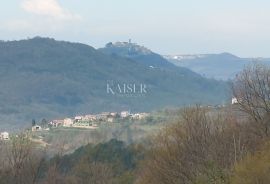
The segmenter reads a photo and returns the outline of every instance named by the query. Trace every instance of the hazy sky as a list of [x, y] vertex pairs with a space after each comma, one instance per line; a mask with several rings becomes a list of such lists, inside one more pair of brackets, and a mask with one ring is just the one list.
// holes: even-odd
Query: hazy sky
[[135, 42], [162, 54], [179, 54], [212, 53], [230, 52], [239, 56], [246, 57], [270, 57], [270, 0], [6, 0], [2, 0], [0, 7], [0, 40], [11, 40], [37, 36], [52, 37], [56, 39], [86, 43], [97, 48], [104, 46], [107, 42], [126, 41], [130, 38]]

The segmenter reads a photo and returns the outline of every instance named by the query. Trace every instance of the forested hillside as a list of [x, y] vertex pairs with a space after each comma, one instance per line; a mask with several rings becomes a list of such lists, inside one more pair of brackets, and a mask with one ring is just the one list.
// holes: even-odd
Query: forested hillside
[[[0, 42], [0, 119], [1, 125], [15, 123], [28, 123], [34, 118], [38, 120], [42, 118], [61, 118], [82, 113], [109, 111], [129, 110], [134, 111], [149, 111], [162, 108], [166, 106], [177, 106], [197, 103], [208, 104], [219, 104], [226, 101], [228, 94], [227, 83], [206, 79], [188, 69], [175, 67], [169, 68], [164, 67], [154, 68], [148, 66], [138, 61], [116, 55], [108, 55], [87, 45], [54, 40], [54, 39], [36, 37], [32, 39], [17, 41]], [[112, 94], [107, 92], [107, 86], [108, 82], [122, 85], [127, 84], [146, 85], [147, 93], [140, 95]]]

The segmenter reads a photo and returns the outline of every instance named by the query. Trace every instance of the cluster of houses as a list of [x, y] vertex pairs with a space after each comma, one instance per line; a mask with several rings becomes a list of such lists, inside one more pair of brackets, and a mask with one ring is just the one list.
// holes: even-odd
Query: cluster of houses
[[[120, 120], [132, 119], [135, 120], [141, 120], [145, 118], [150, 114], [146, 113], [137, 113], [133, 114], [128, 111], [123, 111], [119, 113], [117, 112], [103, 112], [99, 114], [91, 114], [79, 116], [77, 116], [73, 118], [67, 118], [59, 120], [52, 120], [49, 124], [50, 127], [64, 127], [83, 128], [94, 129], [98, 128], [98, 123], [103, 122], [113, 123]], [[36, 125], [32, 127], [32, 131], [39, 131], [43, 130], [41, 126]]]
[[1, 132], [0, 135], [0, 141], [5, 141], [10, 140], [9, 133], [7, 132]]

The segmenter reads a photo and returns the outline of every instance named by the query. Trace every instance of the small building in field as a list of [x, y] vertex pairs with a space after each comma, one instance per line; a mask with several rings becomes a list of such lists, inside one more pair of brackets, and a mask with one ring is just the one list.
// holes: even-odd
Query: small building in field
[[9, 137], [9, 133], [7, 132], [1, 132], [0, 135], [0, 140], [9, 140], [10, 138]]
[[38, 125], [36, 125], [32, 127], [32, 132], [41, 131], [42, 131], [42, 127]]
[[232, 99], [232, 103], [231, 101], [232, 105], [234, 104], [238, 104], [238, 102], [237, 98], [233, 97]]

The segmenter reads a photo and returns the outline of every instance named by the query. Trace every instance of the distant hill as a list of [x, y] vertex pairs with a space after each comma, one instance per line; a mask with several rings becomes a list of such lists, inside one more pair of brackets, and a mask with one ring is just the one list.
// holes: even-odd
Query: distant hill
[[160, 55], [151, 51], [151, 50], [143, 46], [141, 46], [137, 44], [129, 42], [118, 42], [114, 43], [110, 42], [103, 48], [98, 49], [104, 53], [111, 55], [116, 55], [134, 60], [142, 64], [151, 67], [168, 68], [172, 68], [175, 66], [169, 62]]
[[[227, 83], [203, 78], [199, 75], [185, 68], [172, 66], [164, 61], [164, 68], [162, 62], [156, 65], [154, 59], [151, 61], [155, 67], [150, 67], [141, 60], [126, 58], [116, 54], [110, 55], [87, 45], [76, 43], [65, 42], [47, 38], [36, 37], [32, 39], [17, 41], [0, 42], [0, 125], [22, 124], [20, 125], [31, 124], [31, 119], [35, 118], [38, 122], [41, 118], [52, 119], [61, 118], [78, 114], [91, 113], [95, 112], [128, 110], [135, 111], [149, 111], [162, 108], [168, 106], [177, 106], [197, 103], [210, 104], [218, 104], [226, 101], [228, 94]], [[117, 91], [117, 84], [123, 85], [127, 83], [131, 84], [135, 83], [137, 88], [141, 84], [147, 85], [147, 93], [141, 94], [122, 94], [116, 91], [116, 94], [108, 93], [107, 85], [114, 86]]]
[[212, 54], [190, 55], [168, 55], [163, 57], [166, 58], [166, 59], [177, 66], [184, 67], [188, 68], [195, 72], [200, 74], [208, 78], [220, 79], [224, 80], [233, 79], [236, 75], [238, 73], [244, 69], [244, 67], [249, 65], [253, 63], [253, 62], [257, 62], [266, 64], [270, 64], [270, 59], [264, 58], [240, 58], [229, 53], [222, 53], [220, 54]]

